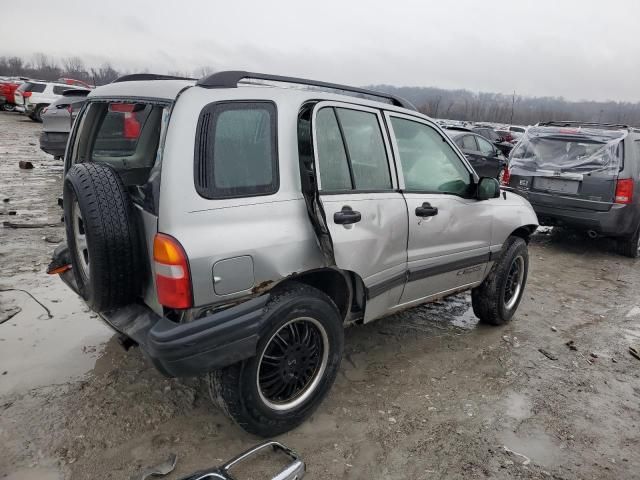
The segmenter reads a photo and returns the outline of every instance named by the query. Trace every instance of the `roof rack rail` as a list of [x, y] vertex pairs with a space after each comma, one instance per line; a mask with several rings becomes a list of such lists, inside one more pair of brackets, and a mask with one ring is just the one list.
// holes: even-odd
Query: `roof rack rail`
[[593, 122], [571, 121], [548, 121], [546, 122], [539, 122], [537, 126], [549, 126], [564, 127], [579, 126], [598, 127], [624, 129], [632, 129], [636, 127], [625, 124], [615, 124], [599, 122]]
[[198, 80], [194, 78], [175, 76], [159, 74], [142, 73], [130, 74], [119, 77], [111, 83], [117, 83], [131, 81], [138, 81], [161, 80]]
[[415, 106], [410, 102], [400, 97], [390, 94], [356, 87], [313, 80], [300, 78], [258, 73], [243, 71], [222, 71], [202, 78], [195, 84], [205, 88], [237, 88], [240, 81], [244, 79], [252, 79], [312, 86], [328, 89], [341, 91], [387, 99], [393, 105], [412, 110], [417, 110]]

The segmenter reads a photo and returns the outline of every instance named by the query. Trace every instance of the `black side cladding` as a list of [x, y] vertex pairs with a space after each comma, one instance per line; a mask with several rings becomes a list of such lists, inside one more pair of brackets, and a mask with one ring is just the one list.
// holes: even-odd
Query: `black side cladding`
[[[106, 164], [90, 163], [83, 163], [72, 166], [66, 174], [64, 185], [64, 204], [66, 235], [75, 279], [80, 293], [90, 307], [95, 311], [104, 312], [127, 304], [135, 300], [141, 289], [141, 272], [145, 270], [139, 264], [142, 248], [131, 199], [116, 171]], [[86, 237], [89, 260], [89, 274], [88, 278], [83, 274], [79, 264], [79, 254], [74, 233], [73, 214], [75, 204], [81, 213]]]

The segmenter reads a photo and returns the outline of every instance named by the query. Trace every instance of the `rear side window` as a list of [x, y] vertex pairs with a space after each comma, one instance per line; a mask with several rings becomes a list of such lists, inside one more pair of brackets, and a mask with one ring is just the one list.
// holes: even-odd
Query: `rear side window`
[[476, 144], [476, 141], [473, 135], [466, 135], [462, 137], [462, 148], [468, 150], [475, 151], [479, 150]]
[[316, 116], [315, 132], [321, 188], [323, 192], [391, 190], [392, 186], [386, 151], [377, 115], [373, 113], [343, 108], [326, 107], [319, 110]]
[[197, 191], [201, 196], [211, 199], [231, 198], [273, 194], [278, 190], [277, 122], [276, 108], [273, 102], [220, 102], [211, 104], [204, 108], [199, 118], [195, 151], [195, 182]]
[[46, 87], [46, 84], [36, 83], [27, 82], [20, 89], [21, 91], [39, 93], [45, 92], [44, 91]]
[[339, 126], [333, 108], [323, 108], [317, 113], [316, 120], [316, 130], [317, 152], [320, 172], [321, 188], [327, 191], [340, 191], [353, 189], [352, 181], [349, 166], [343, 141], [341, 135]]
[[57, 95], [62, 95], [66, 90], [70, 90], [71, 88], [70, 86], [66, 86], [54, 85], [53, 88], [53, 93]]

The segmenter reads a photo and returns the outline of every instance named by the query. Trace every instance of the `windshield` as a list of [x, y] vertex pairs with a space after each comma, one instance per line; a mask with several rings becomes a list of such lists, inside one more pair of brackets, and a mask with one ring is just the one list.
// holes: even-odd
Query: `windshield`
[[573, 130], [554, 128], [537, 127], [529, 130], [511, 154], [510, 169], [524, 169], [523, 175], [533, 175], [537, 172], [543, 174], [568, 172], [579, 173], [587, 173], [595, 171], [618, 170], [622, 162], [622, 141], [627, 132], [619, 131], [603, 131], [579, 129]]

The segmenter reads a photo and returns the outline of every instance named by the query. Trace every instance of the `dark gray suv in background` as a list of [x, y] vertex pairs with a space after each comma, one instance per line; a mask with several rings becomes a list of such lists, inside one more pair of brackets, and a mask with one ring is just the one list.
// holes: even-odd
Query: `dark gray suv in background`
[[509, 165], [509, 176], [502, 180], [530, 201], [537, 214], [541, 225], [550, 225], [576, 227], [587, 231], [591, 237], [608, 236], [618, 238], [620, 253], [636, 259], [640, 254], [640, 130], [629, 126], [575, 122], [546, 122], [529, 128], [511, 154]]

